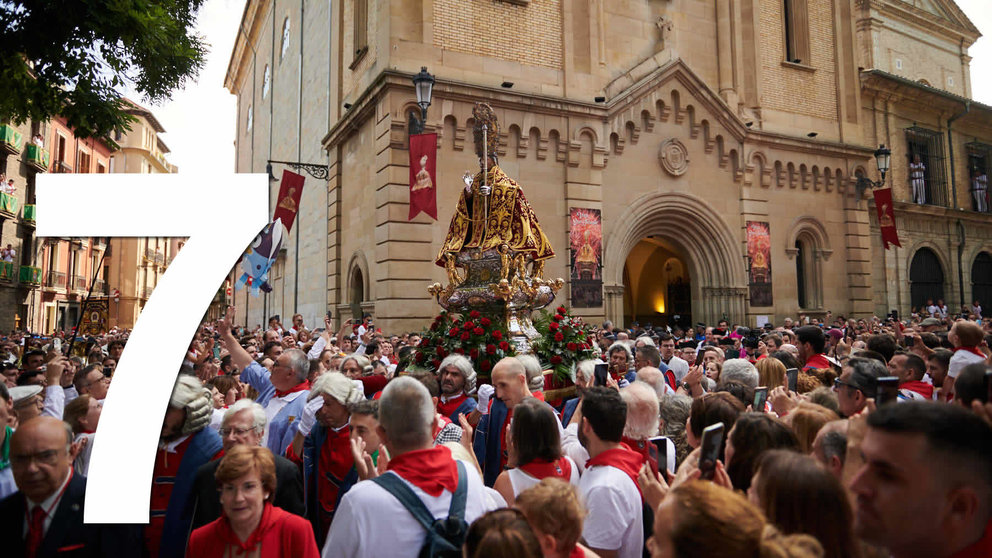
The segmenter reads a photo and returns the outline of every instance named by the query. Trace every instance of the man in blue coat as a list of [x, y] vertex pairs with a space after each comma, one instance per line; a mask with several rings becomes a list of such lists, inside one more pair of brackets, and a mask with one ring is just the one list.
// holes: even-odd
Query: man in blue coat
[[305, 353], [298, 349], [288, 349], [276, 358], [271, 371], [258, 364], [239, 343], [231, 331], [234, 310], [231, 306], [218, 327], [222, 343], [229, 352], [233, 363], [241, 370], [240, 380], [252, 386], [259, 394], [255, 401], [265, 408], [268, 427], [263, 444], [276, 455], [283, 455], [294, 439], [309, 393], [309, 361]]
[[[493, 369], [491, 377], [492, 385], [480, 388], [479, 405], [476, 411], [481, 414], [476, 429], [474, 448], [478, 461], [481, 465], [486, 486], [492, 487], [497, 477], [506, 466], [508, 458], [508, 449], [505, 444], [507, 428], [512, 417], [513, 408], [525, 398], [533, 396], [528, 386], [525, 368], [518, 360], [512, 357], [508, 357], [499, 361]], [[494, 393], [495, 397], [489, 406], [489, 399]]]
[[463, 414], [467, 417], [477, 407], [477, 402], [471, 395], [475, 391], [477, 375], [471, 363], [465, 356], [458, 354], [453, 354], [446, 357], [438, 367], [438, 381], [441, 394], [437, 406], [438, 412], [458, 425], [459, 415]]

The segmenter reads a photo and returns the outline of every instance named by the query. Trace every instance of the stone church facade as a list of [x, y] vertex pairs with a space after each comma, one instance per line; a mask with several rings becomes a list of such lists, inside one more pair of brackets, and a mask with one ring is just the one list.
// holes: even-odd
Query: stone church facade
[[[885, 44], [911, 40], [908, 34], [886, 33], [906, 14], [880, 11], [879, 6], [908, 4], [900, 1], [746, 0], [633, 0], [622, 2], [563, 0], [335, 0], [326, 3], [264, 0], [247, 3], [225, 85], [238, 99], [237, 171], [265, 172], [267, 161], [296, 161], [327, 165], [327, 180], [307, 177], [298, 223], [272, 273], [273, 292], [257, 299], [237, 292], [238, 319], [253, 326], [273, 314], [302, 313], [308, 326], [319, 322], [326, 310], [341, 318], [371, 311], [385, 332], [420, 329], [438, 312], [425, 287], [445, 280], [444, 270], [434, 264], [467, 170], [479, 170], [472, 146], [472, 108], [477, 101], [491, 104], [501, 123], [499, 165], [522, 186], [558, 256], [545, 267], [545, 276], [567, 279], [558, 302], [570, 300], [569, 214], [573, 208], [598, 210], [602, 218], [602, 305], [574, 310], [594, 321], [667, 323], [727, 319], [749, 326], [801, 313], [863, 316], [910, 304], [897, 281], [906, 257], [877, 247], [873, 206], [856, 186], [858, 177], [878, 178], [872, 153], [887, 138], [878, 129], [880, 96], [871, 73]], [[438, 134], [437, 184], [438, 221], [422, 214], [408, 222], [408, 116], [418, 110], [410, 77], [424, 66], [437, 78], [424, 131]], [[951, 27], [964, 30], [960, 57], [941, 66], [959, 85], [933, 94], [969, 98], [967, 49], [978, 33], [950, 0], [926, 0], [926, 6], [955, 20], [930, 32], [951, 43]], [[748, 247], [748, 222], [762, 224], [770, 242], [762, 270], [772, 278], [771, 296], [753, 297], [756, 259]], [[939, 47], [922, 41], [920, 48], [905, 48], [905, 59], [919, 63]], [[960, 210], [926, 206], [898, 209], [903, 213]], [[893, 147], [893, 181], [906, 180]], [[976, 226], [989, 226], [988, 216], [964, 211]], [[959, 201], [966, 200], [968, 186], [958, 179]], [[905, 185], [895, 186], [894, 197], [905, 203]], [[975, 123], [989, 117], [972, 103]], [[953, 242], [935, 247], [950, 258]], [[885, 103], [903, 102], [885, 94]]]

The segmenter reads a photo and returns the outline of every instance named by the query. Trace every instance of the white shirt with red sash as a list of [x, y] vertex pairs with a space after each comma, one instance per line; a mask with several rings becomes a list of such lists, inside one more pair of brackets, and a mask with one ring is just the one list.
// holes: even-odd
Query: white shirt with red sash
[[[362, 481], [353, 486], [343, 497], [336, 512], [326, 540], [323, 544], [322, 554], [324, 558], [351, 558], [388, 556], [392, 558], [416, 558], [425, 540], [426, 531], [393, 495], [374, 482]], [[429, 449], [405, 453], [391, 460], [386, 474], [396, 475], [403, 480], [422, 501], [435, 518], [447, 517], [456, 480], [452, 485], [451, 470], [455, 462], [448, 447], [440, 446]], [[481, 477], [472, 463], [463, 462], [468, 476], [465, 521], [470, 524], [492, 508]]]
[[[594, 549], [617, 550], [619, 558], [637, 558], [642, 556], [644, 541], [642, 503], [640, 492], [631, 474], [635, 466], [639, 468], [634, 462], [643, 463], [643, 457], [626, 448], [606, 451], [589, 461], [579, 481], [579, 489], [589, 513], [584, 523], [583, 538], [588, 546]], [[618, 453], [633, 454], [636, 458]]]
[[572, 459], [567, 456], [562, 456], [556, 463], [538, 462], [533, 462], [523, 466], [508, 470], [508, 475], [515, 497], [524, 491], [540, 483], [543, 478], [556, 477], [566, 481], [573, 485], [578, 486], [580, 477], [578, 468]]

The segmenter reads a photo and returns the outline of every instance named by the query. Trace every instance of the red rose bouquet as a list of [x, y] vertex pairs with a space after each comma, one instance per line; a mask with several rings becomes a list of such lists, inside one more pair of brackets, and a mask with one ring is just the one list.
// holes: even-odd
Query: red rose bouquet
[[461, 354], [469, 358], [479, 376], [488, 377], [493, 367], [502, 358], [516, 354], [512, 345], [508, 341], [507, 333], [501, 328], [497, 319], [474, 310], [465, 315], [453, 315], [443, 310], [434, 320], [427, 330], [423, 332], [421, 341], [417, 348], [414, 362], [417, 367], [435, 371], [445, 357], [451, 354]]
[[558, 380], [570, 380], [572, 368], [581, 360], [594, 358], [592, 343], [586, 332], [586, 326], [580, 318], [572, 316], [564, 306], [558, 306], [553, 314], [542, 310], [534, 322], [535, 327], [541, 335], [531, 344], [534, 352], [545, 368], [551, 368]]

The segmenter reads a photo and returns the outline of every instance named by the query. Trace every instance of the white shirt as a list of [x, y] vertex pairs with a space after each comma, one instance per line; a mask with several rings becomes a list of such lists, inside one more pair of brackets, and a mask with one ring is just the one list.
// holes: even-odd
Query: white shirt
[[938, 306], [934, 305], [929, 305], [926, 309], [928, 313], [929, 313], [931, 317], [937, 317], [936, 315], [939, 311], [940, 310]]
[[960, 350], [955, 351], [949, 362], [948, 371], [948, 376], [955, 378], [957, 377], [962, 369], [969, 364], [985, 362], [986, 358], [967, 350]]
[[[417, 558], [426, 537], [425, 530], [393, 495], [372, 481], [361, 481], [353, 486], [343, 497], [333, 519], [322, 553], [323, 558], [356, 558], [388, 556], [392, 558]], [[465, 521], [470, 524], [486, 512], [493, 508], [482, 481], [473, 464], [463, 462], [468, 478]], [[452, 496], [452, 492], [444, 491], [437, 497], [431, 496], [412, 484], [404, 480], [436, 519], [447, 516]]]
[[681, 384], [684, 378], [689, 372], [689, 366], [687, 361], [677, 356], [673, 356], [670, 361], [666, 364], [671, 371], [675, 374], [676, 381], [676, 385]]
[[60, 385], [46, 386], [44, 393], [44, 407], [42, 411], [42, 415], [49, 416], [62, 420], [65, 402], [65, 396], [64, 389]]
[[[299, 396], [310, 392], [303, 390], [288, 394], [283, 397], [277, 397], [273, 396], [268, 402], [264, 409], [266, 414], [267, 424], [271, 425], [274, 419], [281, 410], [287, 405], [295, 400]], [[260, 445], [267, 448], [269, 429], [267, 428]]]
[[43, 536], [46, 534], [58, 507], [67, 485], [71, 477], [71, 470], [58, 489], [50, 496], [40, 503], [35, 503], [25, 496], [28, 507], [23, 524], [23, 533], [26, 540], [28, 534], [30, 518], [35, 508], [39, 506], [46, 512], [43, 524]]
[[628, 475], [615, 467], [605, 466], [593, 466], [584, 472], [579, 483], [579, 489], [588, 510], [588, 515], [585, 520], [582, 535], [586, 545], [594, 549], [618, 550], [618, 558], [638, 558], [642, 556], [644, 540], [641, 497], [637, 487]]
[[74, 472], [83, 476], [88, 476], [88, 468], [90, 461], [93, 445], [93, 438], [95, 434], [91, 433], [81, 433], [75, 437], [74, 442], [75, 444], [86, 438], [87, 441], [73, 463]]
[[159, 442], [158, 449], [164, 449], [168, 453], [176, 453], [176, 448], [192, 435], [187, 433], [172, 441], [167, 443]]

